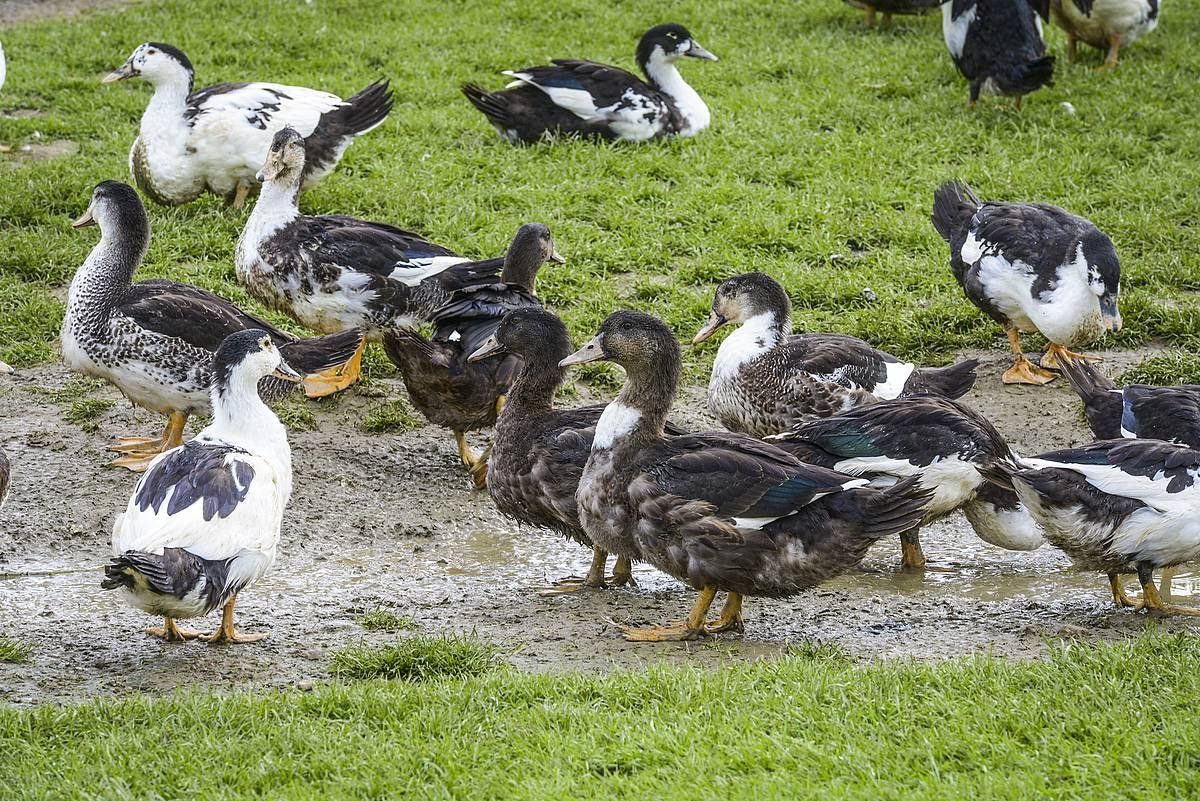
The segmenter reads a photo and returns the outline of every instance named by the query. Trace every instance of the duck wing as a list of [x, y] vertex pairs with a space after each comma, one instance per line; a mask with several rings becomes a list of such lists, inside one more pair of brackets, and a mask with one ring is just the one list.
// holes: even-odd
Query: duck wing
[[186, 342], [196, 347], [215, 352], [226, 337], [233, 333], [252, 328], [259, 328], [269, 333], [277, 345], [281, 347], [297, 340], [294, 336], [282, 331], [260, 318], [243, 311], [230, 301], [198, 287], [159, 279], [134, 283], [124, 295], [118, 311], [145, 329]]
[[618, 67], [585, 60], [569, 59], [554, 59], [551, 66], [538, 66], [502, 73], [515, 79], [510, 86], [523, 84], [535, 87], [544, 93], [558, 106], [587, 121], [626, 121], [637, 124], [649, 112], [662, 110], [666, 106], [659, 93], [635, 75]]
[[345, 105], [345, 101], [333, 94], [308, 88], [261, 82], [218, 83], [193, 92], [188, 98], [184, 118], [192, 127], [203, 121], [205, 117], [235, 115], [243, 120], [247, 128], [263, 132], [267, 142], [274, 131], [285, 125], [295, 128], [303, 137], [309, 136], [315, 129], [323, 114]]
[[1159, 511], [1194, 510], [1197, 493], [1197, 479], [1200, 475], [1200, 451], [1178, 444], [1157, 440], [1135, 439], [1104, 440], [1079, 448], [1049, 452], [1023, 461], [1035, 468], [1061, 468], [1081, 474], [1091, 486], [1107, 494], [1138, 501]]

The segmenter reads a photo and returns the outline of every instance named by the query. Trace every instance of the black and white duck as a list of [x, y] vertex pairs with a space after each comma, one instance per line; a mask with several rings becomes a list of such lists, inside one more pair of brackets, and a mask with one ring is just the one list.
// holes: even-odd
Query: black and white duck
[[1024, 355], [1019, 344], [1019, 332], [1040, 332], [1050, 341], [1041, 367], [1057, 369], [1062, 359], [1093, 359], [1067, 349], [1094, 340], [1107, 331], [1119, 331], [1122, 322], [1118, 307], [1121, 265], [1111, 239], [1091, 222], [1052, 205], [1042, 203], [996, 202], [981, 203], [968, 185], [952, 181], [944, 184], [934, 192], [932, 223], [950, 247], [950, 266], [969, 300], [1006, 330], [1016, 363], [1001, 376], [1004, 383], [1046, 384], [1057, 374], [1035, 366]]
[[1060, 363], [1061, 372], [1082, 400], [1089, 426], [1097, 439], [1140, 438], [1179, 442], [1193, 448], [1200, 448], [1200, 385], [1158, 386], [1140, 384], [1118, 387], [1094, 366], [1084, 361], [1065, 360]]
[[[593, 542], [606, 551], [639, 557], [701, 591], [687, 620], [649, 629], [626, 629], [626, 639], [646, 641], [681, 640], [742, 628], [742, 596], [784, 597], [800, 593], [858, 564], [875, 540], [913, 528], [923, 517], [928, 495], [912, 478], [885, 490], [866, 488], [867, 481], [801, 462], [776, 446], [737, 433], [712, 432], [666, 437], [663, 427], [678, 386], [681, 366], [680, 346], [663, 322], [639, 312], [617, 311], [608, 317], [592, 340], [559, 364], [570, 365], [606, 359], [622, 366], [628, 375], [619, 396], [603, 410], [577, 493], [580, 521]], [[719, 619], [708, 623], [705, 616], [718, 591], [730, 593]]]
[[781, 285], [764, 273], [747, 273], [724, 281], [717, 287], [708, 323], [694, 336], [693, 343], [703, 342], [728, 323], [739, 327], [722, 342], [713, 365], [707, 396], [709, 410], [729, 429], [760, 438], [789, 431], [804, 420], [836, 414], [851, 408], [907, 394], [930, 393], [956, 398], [968, 392], [975, 381], [976, 360], [968, 360], [942, 368], [921, 368], [876, 349], [861, 339], [839, 334], [817, 333], [792, 334], [791, 301]]
[[[194, 286], [160, 279], [131, 283], [149, 244], [150, 228], [145, 209], [134, 188], [120, 182], [106, 181], [96, 186], [88, 210], [71, 224], [76, 228], [98, 224], [102, 236], [72, 280], [60, 339], [64, 363], [75, 371], [101, 378], [114, 385], [134, 404], [170, 417], [161, 438], [121, 438], [112, 448], [124, 454], [113, 463], [136, 470], [144, 469], [157, 454], [180, 445], [188, 415], [209, 413], [213, 355], [227, 336], [243, 329], [265, 329], [290, 363], [304, 374], [314, 374], [348, 361], [362, 341], [361, 332], [349, 331], [320, 338], [298, 339], [247, 313], [225, 299]], [[271, 398], [292, 390], [292, 384], [267, 381], [262, 389]]]
[[1081, 41], [1095, 48], [1107, 51], [1106, 59], [1097, 69], [1103, 72], [1117, 66], [1121, 49], [1157, 27], [1160, 10], [1160, 0], [1050, 0], [1050, 15], [1055, 24], [1066, 32], [1069, 61], [1077, 60], [1077, 42]]
[[964, 512], [983, 541], [1010, 550], [1034, 550], [1043, 543], [1043, 536], [1033, 519], [1022, 510], [1015, 494], [990, 485], [978, 471], [978, 465], [1015, 457], [1005, 439], [985, 417], [962, 403], [929, 394], [888, 400], [799, 425], [794, 431], [768, 439], [806, 463], [819, 465], [846, 474], [870, 479], [872, 486], [886, 486], [913, 476], [932, 494], [924, 517], [915, 528], [901, 533], [902, 567], [919, 570], [927, 564], [919, 539], [919, 528], [960, 509]]
[[467, 443], [465, 433], [493, 426], [520, 365], [520, 358], [511, 354], [504, 358], [469, 363], [467, 357], [493, 334], [505, 314], [516, 309], [541, 307], [535, 292], [536, 275], [546, 261], [564, 261], [555, 248], [551, 232], [545, 224], [533, 223], [522, 225], [507, 249], [499, 282], [466, 287], [454, 293], [447, 304], [432, 314], [433, 336], [428, 340], [415, 330], [391, 329], [383, 335], [383, 346], [389, 358], [398, 367], [413, 405], [431, 422], [453, 430], [460, 457], [469, 470], [478, 489], [485, 485], [488, 455], [477, 455]]
[[[552, 312], [536, 307], [513, 311], [504, 317], [494, 333], [468, 356], [471, 362], [493, 358], [515, 358], [517, 373], [505, 405], [496, 422], [491, 455], [487, 467], [487, 488], [500, 513], [528, 525], [551, 530], [593, 550], [593, 561], [587, 576], [563, 579], [542, 594], [556, 594], [586, 588], [597, 589], [631, 583], [632, 562], [628, 556], [618, 556], [612, 577], [604, 578], [608, 553], [593, 544], [580, 523], [576, 498], [580, 478], [590, 453], [595, 427], [605, 408], [603, 404], [571, 409], [554, 409], [554, 395], [565, 380], [566, 368], [560, 364], [573, 350], [565, 325]], [[670, 436], [684, 433], [668, 421], [665, 430]]]
[[[983, 469], [988, 478], [1016, 491], [1022, 502], [1044, 529], [1047, 541], [1064, 551], [1081, 568], [1106, 573], [1116, 605], [1198, 616], [1200, 609], [1165, 605], [1153, 580], [1153, 570], [1172, 567], [1200, 558], [1200, 451], [1181, 444], [1141, 439], [1117, 439], [1017, 460], [1001, 460]], [[1135, 572], [1143, 589], [1143, 599], [1135, 602], [1126, 595], [1119, 575]]]
[[864, 12], [864, 22], [867, 28], [875, 28], [877, 14], [881, 16], [883, 25], [888, 25], [893, 15], [919, 15], [927, 13], [946, 0], [845, 0], [846, 4]]
[[138, 482], [124, 514], [118, 516], [113, 527], [113, 558], [105, 568], [104, 589], [116, 589], [126, 603], [164, 619], [163, 627], [146, 630], [171, 642], [203, 636], [177, 625], [177, 620], [203, 616], [219, 607], [223, 609], [221, 625], [205, 638], [210, 642], [256, 642], [267, 635], [236, 632], [233, 612], [239, 593], [266, 574], [275, 560], [282, 519], [292, 488], [291, 456], [285, 427], [260, 398], [257, 387], [266, 376], [296, 383], [302, 379], [283, 359], [269, 331], [248, 329], [229, 335], [217, 351], [211, 366], [213, 422], [185, 445], [156, 458]]
[[[296, 130], [286, 127], [275, 135], [261, 173], [263, 188], [237, 243], [235, 262], [237, 276], [255, 298], [312, 329], [328, 334], [356, 327], [366, 332], [367, 341], [379, 341], [385, 329], [410, 327], [432, 319], [434, 312], [449, 302], [455, 291], [469, 286], [494, 283], [504, 262], [500, 258], [473, 263], [417, 234], [384, 224], [338, 215], [301, 215], [296, 201], [305, 168], [306, 145]], [[347, 387], [359, 377], [361, 351], [344, 369], [325, 377], [331, 392]]]
[[373, 83], [349, 99], [313, 89], [262, 82], [221, 83], [194, 91], [194, 68], [186, 55], [172, 45], [148, 42], [137, 47], [126, 62], [103, 79], [104, 84], [139, 76], [150, 82], [155, 90], [141, 119], [140, 132], [130, 151], [130, 170], [138, 187], [157, 203], [176, 205], [190, 202], [208, 191], [239, 207], [257, 183], [255, 175], [262, 164], [274, 134], [286, 125], [298, 130], [304, 138], [308, 158], [302, 186], [309, 187], [331, 173], [352, 141], [382, 123], [393, 105], [386, 80]]
[[605, 139], [637, 142], [667, 137], [693, 136], [710, 125], [710, 111], [698, 93], [684, 81], [675, 64], [680, 58], [689, 57], [714, 61], [718, 58], [702, 47], [682, 25], [666, 24], [649, 29], [640, 39], [635, 56], [647, 82], [620, 68], [595, 62], [575, 59], [553, 59], [551, 65], [502, 72], [514, 79], [505, 90], [490, 92], [474, 84], [463, 85], [463, 93], [488, 119], [503, 137], [514, 144], [535, 142], [558, 136], [597, 136]]
[[1053, 84], [1054, 56], [1047, 55], [1042, 33], [1042, 19], [1048, 19], [1048, 0], [948, 0], [942, 5], [944, 41], [957, 67], [969, 83], [969, 102], [972, 109], [981, 94], [1015, 96], [1018, 109], [1024, 95]]

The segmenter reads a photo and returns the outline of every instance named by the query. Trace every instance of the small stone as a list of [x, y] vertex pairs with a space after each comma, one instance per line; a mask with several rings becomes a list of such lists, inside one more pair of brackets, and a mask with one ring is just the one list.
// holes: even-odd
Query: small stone
[[875, 291], [868, 287], [863, 289], [861, 293], [863, 298], [869, 302], [875, 302], [877, 299], [877, 295]]
[[1076, 115], [1076, 110], [1072, 103], [1064, 101], [1060, 105], [1064, 112], [1072, 116]]
[[310, 680], [301, 680], [296, 683], [296, 688], [303, 692], [311, 692], [314, 688], [314, 682]]

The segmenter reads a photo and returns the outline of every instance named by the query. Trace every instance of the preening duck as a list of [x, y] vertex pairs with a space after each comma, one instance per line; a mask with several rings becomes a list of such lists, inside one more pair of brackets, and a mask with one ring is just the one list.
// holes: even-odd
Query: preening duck
[[1103, 71], [1117, 66], [1122, 46], [1128, 45], [1157, 26], [1160, 10], [1160, 0], [1050, 0], [1050, 14], [1055, 24], [1066, 32], [1069, 60], [1073, 62], [1077, 60], [1077, 42], [1081, 41], [1095, 48], [1108, 51], [1106, 59], [1097, 69]]
[[864, 22], [867, 28], [875, 27], [877, 13], [881, 15], [883, 24], [888, 26], [894, 14], [911, 15], [917, 15], [926, 13], [940, 5], [940, 0], [845, 0], [846, 4], [864, 12]]
[[[874, 540], [912, 528], [922, 518], [929, 495], [910, 479], [884, 490], [866, 488], [867, 481], [803, 463], [778, 447], [737, 433], [715, 432], [666, 437], [663, 426], [679, 382], [681, 359], [678, 343], [662, 321], [638, 312], [618, 311], [608, 317], [592, 340], [559, 364], [569, 365], [599, 360], [613, 361], [624, 368], [628, 377], [618, 397], [606, 407], [597, 425], [577, 496], [580, 520], [593, 542], [606, 551], [636, 555], [701, 591], [687, 620], [649, 629], [626, 629], [626, 639], [650, 641], [694, 639], [702, 635], [742, 629], [742, 596], [785, 597], [801, 592], [858, 564]], [[730, 594], [718, 620], [706, 622], [707, 609], [721, 589]]]
[[[144, 206], [133, 187], [109, 180], [96, 186], [89, 207], [72, 225], [77, 228], [98, 224], [102, 236], [72, 280], [60, 339], [64, 363], [75, 371], [101, 378], [116, 386], [133, 404], [170, 417], [161, 438], [121, 438], [112, 448], [124, 454], [113, 463], [136, 470], [144, 469], [156, 455], [180, 445], [188, 415], [210, 413], [213, 355], [230, 334], [247, 329], [266, 330], [286, 358], [303, 374], [313, 374], [348, 361], [362, 342], [361, 332], [351, 331], [314, 339], [298, 339], [247, 313], [225, 299], [194, 286], [160, 279], [131, 283], [149, 245], [150, 229]], [[271, 398], [292, 390], [293, 384], [266, 381], [262, 390]]]
[[154, 201], [171, 206], [190, 202], [207, 190], [240, 207], [256, 182], [255, 175], [262, 164], [274, 134], [286, 125], [298, 130], [304, 139], [308, 158], [302, 186], [309, 187], [331, 173], [352, 141], [382, 123], [393, 106], [387, 81], [377, 81], [347, 100], [320, 90], [263, 82], [221, 83], [194, 91], [194, 69], [188, 57], [171, 45], [147, 41], [136, 49], [125, 63], [102, 79], [105, 84], [139, 76], [153, 84], [154, 92], [141, 119], [140, 132], [130, 151], [130, 168], [136, 185]]
[[164, 619], [163, 627], [146, 630], [169, 641], [196, 638], [200, 633], [177, 626], [176, 620], [202, 616], [222, 606], [221, 626], [204, 638], [211, 642], [254, 642], [267, 635], [239, 633], [234, 628], [234, 608], [239, 593], [267, 573], [275, 559], [283, 512], [289, 500], [292, 482], [291, 457], [285, 427], [259, 397], [257, 386], [267, 376], [298, 383], [302, 377], [285, 364], [268, 331], [250, 329], [229, 335], [218, 350], [212, 364], [212, 423], [187, 444], [158, 457], [138, 482], [124, 514], [118, 516], [113, 527], [113, 559], [105, 568], [104, 589], [116, 589], [126, 603]]
[[1049, 18], [1048, 0], [947, 0], [942, 6], [944, 40], [954, 62], [969, 84], [969, 104], [973, 108], [981, 93], [1015, 96], [1018, 109], [1024, 95], [1053, 84], [1054, 57], [1046, 54], [1041, 21]]
[[[466, 260], [416, 234], [388, 225], [337, 215], [303, 216], [297, 207], [297, 196], [305, 170], [306, 146], [298, 131], [286, 127], [275, 135], [261, 173], [263, 188], [238, 241], [235, 259], [237, 277], [260, 302], [289, 315], [309, 328], [329, 334], [355, 327], [364, 330], [368, 341], [379, 341], [385, 328], [408, 327], [431, 320], [435, 311], [449, 302], [454, 292], [469, 286], [494, 283], [504, 261], [500, 259], [463, 264]], [[343, 369], [325, 376], [329, 392], [345, 388], [358, 379], [362, 350]]]
[[1111, 239], [1088, 220], [1046, 203], [980, 203], [968, 185], [951, 181], [935, 190], [932, 223], [950, 246], [950, 265], [967, 298], [1006, 330], [1016, 363], [1003, 374], [1004, 383], [1046, 384], [1057, 375], [1035, 366], [1022, 354], [1018, 332], [1040, 332], [1050, 341], [1041, 367], [1055, 369], [1063, 359], [1093, 359], [1067, 349], [1093, 340], [1106, 331], [1119, 331], [1122, 322], [1118, 307], [1120, 263]]
[[873, 486], [886, 486], [915, 475], [919, 486], [932, 494], [924, 516], [915, 528], [901, 533], [902, 567], [919, 570], [927, 564], [919, 539], [919, 528], [957, 510], [963, 510], [979, 536], [988, 543], [1012, 550], [1035, 550], [1044, 540], [1034, 520], [1021, 508], [1015, 493], [991, 486], [979, 472], [978, 465], [1015, 457], [1004, 438], [986, 418], [966, 405], [944, 398], [927, 395], [887, 400], [802, 424], [792, 431], [768, 439], [802, 461], [871, 480]]
[[904, 394], [931, 393], [957, 398], [969, 391], [975, 381], [976, 360], [968, 360], [943, 368], [920, 368], [876, 349], [858, 338], [837, 334], [813, 333], [792, 334], [791, 302], [780, 283], [763, 273], [747, 273], [724, 281], [716, 290], [708, 323], [694, 336], [693, 343], [703, 342], [727, 323], [740, 326], [721, 343], [712, 369], [707, 398], [709, 409], [728, 429], [760, 437], [789, 431], [798, 423]]
[[466, 441], [465, 433], [492, 426], [521, 363], [519, 358], [511, 353], [507, 358], [468, 363], [467, 357], [494, 333], [503, 315], [515, 309], [541, 307], [534, 289], [537, 272], [547, 260], [564, 261], [557, 252], [549, 229], [539, 222], [522, 225], [507, 249], [499, 282], [466, 287], [453, 293], [447, 304], [432, 314], [434, 333], [429, 341], [416, 331], [392, 328], [383, 335], [384, 351], [399, 369], [412, 404], [431, 422], [453, 430], [462, 461], [467, 466], [478, 489], [485, 485], [488, 457], [476, 455]]
[[1094, 366], [1083, 361], [1063, 360], [1060, 364], [1061, 371], [1083, 402], [1089, 426], [1097, 439], [1139, 438], [1157, 439], [1185, 444], [1193, 448], [1200, 448], [1200, 385], [1188, 385], [1163, 387], [1139, 384], [1119, 388]]
[[714, 61], [718, 58], [698, 44], [684, 26], [664, 23], [647, 31], [639, 42], [635, 56], [647, 82], [620, 68], [589, 61], [570, 59], [552, 59], [552, 66], [538, 66], [502, 72], [514, 79], [505, 90], [491, 93], [474, 84], [463, 85], [463, 93], [490, 121], [501, 136], [513, 143], [530, 143], [557, 136], [595, 136], [610, 140], [639, 141], [676, 136], [692, 136], [710, 125], [710, 111], [698, 93], [683, 80], [674, 63], [684, 56]]
[[[1155, 440], [1117, 439], [1017, 460], [998, 461], [983, 469], [986, 477], [1014, 490], [1045, 531], [1047, 541], [1064, 551], [1080, 568], [1107, 573], [1114, 602], [1119, 606], [1198, 616], [1200, 609], [1165, 605], [1153, 580], [1153, 570], [1179, 565], [1200, 557], [1200, 452], [1187, 446]], [[1135, 571], [1144, 591], [1141, 601], [1128, 598], [1118, 576]]]

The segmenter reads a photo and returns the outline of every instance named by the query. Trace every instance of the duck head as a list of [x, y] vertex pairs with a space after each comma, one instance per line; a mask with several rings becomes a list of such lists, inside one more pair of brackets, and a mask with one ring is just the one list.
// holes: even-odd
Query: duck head
[[1101, 314], [1101, 323], [1105, 331], [1118, 332], [1122, 326], [1122, 320], [1118, 307], [1120, 276], [1120, 267], [1119, 260], [1111, 239], [1098, 229], [1093, 229], [1082, 237], [1078, 245], [1077, 256], [1086, 264], [1088, 285], [1090, 290], [1098, 297]]
[[679, 360], [677, 340], [664, 323], [648, 314], [629, 310], [621, 310], [611, 314], [600, 327], [596, 335], [577, 351], [560, 361], [560, 367], [599, 361], [609, 361], [620, 365], [630, 371], [637, 367], [650, 368], [675, 353], [675, 362]]
[[224, 393], [231, 385], [256, 388], [260, 379], [270, 375], [289, 382], [300, 382], [303, 378], [285, 362], [280, 352], [267, 332], [260, 329], [247, 329], [230, 335], [223, 340], [214, 357], [214, 388], [219, 393]]
[[190, 61], [182, 51], [168, 44], [153, 42], [146, 42], [136, 48], [124, 64], [111, 72], [102, 79], [102, 83], [114, 83], [131, 77], [142, 77], [154, 85], [176, 81], [185, 81], [190, 91], [194, 76], [194, 69]]
[[790, 329], [791, 307], [790, 300], [783, 288], [776, 280], [763, 273], [753, 272], [727, 279], [718, 286], [712, 304], [709, 320], [694, 336], [693, 343], [697, 344], [707, 339], [726, 324], [740, 325], [753, 318], [770, 313], [774, 317], [773, 326]]
[[301, 179], [305, 164], [305, 145], [303, 137], [293, 128], [286, 126], [274, 134], [266, 160], [262, 168], [256, 175], [257, 180], [263, 183], [269, 182], [286, 184]]
[[528, 223], [521, 226], [510, 244], [505, 257], [501, 280], [508, 283], [515, 283], [532, 290], [537, 272], [547, 260], [565, 264], [565, 260], [556, 250], [549, 227], [540, 223]]
[[505, 315], [495, 332], [468, 356], [468, 361], [475, 362], [500, 354], [515, 354], [527, 362], [543, 354], [550, 355], [556, 363], [571, 353], [571, 343], [565, 326], [557, 316], [544, 309], [528, 308], [516, 310]]
[[656, 61], [671, 63], [683, 57], [690, 57], [713, 61], [718, 61], [717, 57], [699, 44], [684, 26], [673, 23], [668, 23], [651, 28], [644, 34], [639, 42], [636, 53], [637, 60], [644, 70], [650, 64]]

